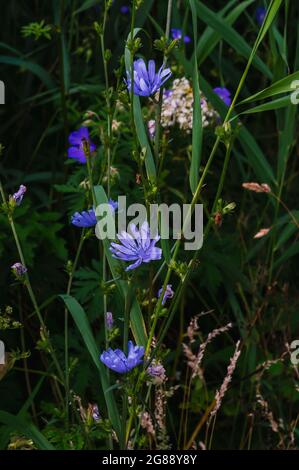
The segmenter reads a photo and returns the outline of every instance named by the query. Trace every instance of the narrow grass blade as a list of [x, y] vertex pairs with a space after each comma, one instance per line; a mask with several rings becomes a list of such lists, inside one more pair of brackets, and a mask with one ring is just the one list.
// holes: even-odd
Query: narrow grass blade
[[[217, 16], [214, 11], [211, 10], [201, 2], [197, 0], [196, 4], [196, 8], [198, 17], [221, 35], [222, 38], [235, 50], [242, 56], [248, 60], [252, 54], [252, 50], [245, 40], [229, 25], [224, 21]], [[268, 67], [265, 64], [259, 57], [255, 56], [256, 51], [254, 51], [252, 64], [271, 80], [272, 74]]]
[[30, 71], [39, 78], [44, 85], [48, 88], [51, 89], [55, 87], [55, 85], [50, 75], [44, 68], [37, 64], [31, 61], [14, 57], [1, 55], [0, 58], [0, 63], [10, 65], [16, 66], [20, 68], [26, 69]]
[[11, 414], [5, 411], [0, 411], [0, 423], [10, 426], [13, 429], [23, 434], [28, 438], [32, 440], [37, 447], [41, 450], [56, 450], [52, 445], [43, 435], [32, 423], [28, 422], [23, 418]]
[[101, 362], [99, 358], [99, 349], [97, 346], [94, 338], [85, 312], [82, 307], [77, 301], [76, 299], [69, 295], [60, 295], [66, 306], [71, 314], [76, 325], [92, 358], [95, 365], [99, 371], [101, 383], [107, 407], [110, 420], [115, 431], [119, 438], [121, 428], [119, 415], [114, 397], [112, 393], [106, 391], [110, 386], [107, 376], [107, 372], [105, 367]]
[[239, 115], [246, 114], [251, 114], [268, 111], [273, 110], [277, 110], [286, 107], [290, 105], [290, 98], [289, 96], [285, 96], [285, 97], [274, 100], [254, 107], [244, 111]]
[[[198, 61], [199, 66], [206, 60], [222, 38], [221, 34], [220, 34], [211, 27], [207, 27], [198, 42], [196, 50]], [[219, 18], [223, 18], [223, 20], [227, 25], [232, 26], [242, 13], [244, 13], [248, 6], [249, 6], [256, 0], [248, 0], [242, 2], [235, 7], [227, 16], [224, 16], [226, 12], [230, 5], [226, 5], [217, 15]]]
[[[192, 142], [192, 150], [191, 165], [189, 179], [190, 187], [193, 194], [195, 193], [199, 180], [199, 175], [201, 155], [202, 148], [203, 132], [202, 125], [201, 104], [199, 84], [199, 75], [198, 70], [197, 55], [195, 54], [194, 62], [193, 79], [193, 93], [194, 97], [193, 112], [193, 119]], [[189, 0], [190, 5], [192, 14], [193, 27], [194, 39], [194, 44], [197, 44], [197, 17], [196, 13], [195, 0]]]
[[[244, 103], [256, 101], [268, 98], [284, 93], [292, 93], [294, 90], [294, 81], [299, 80], [299, 71], [294, 73], [272, 84], [272, 85], [240, 102], [239, 105]], [[290, 103], [290, 96], [289, 101]]]

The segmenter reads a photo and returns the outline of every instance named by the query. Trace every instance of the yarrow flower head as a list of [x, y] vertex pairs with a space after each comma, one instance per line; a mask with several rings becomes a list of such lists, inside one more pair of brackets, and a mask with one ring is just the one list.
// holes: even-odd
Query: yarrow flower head
[[143, 358], [145, 350], [143, 346], [135, 346], [130, 340], [128, 343], [128, 355], [126, 356], [122, 350], [118, 349], [112, 350], [111, 348], [103, 352], [100, 356], [100, 360], [110, 369], [118, 373], [122, 374], [130, 372], [134, 368], [143, 362]]
[[22, 185], [21, 184], [17, 192], [13, 194], [12, 198], [15, 202], [18, 207], [21, 203], [23, 199], [25, 193], [27, 189], [26, 186]]
[[222, 99], [222, 101], [228, 106], [232, 105], [231, 104], [231, 94], [229, 90], [227, 88], [223, 87], [217, 87], [212, 90]]
[[[191, 133], [193, 126], [193, 117], [194, 99], [192, 87], [188, 79], [184, 77], [178, 78], [173, 81], [172, 89], [163, 91], [163, 97], [161, 119], [162, 127], [166, 129], [176, 126], [187, 133]], [[202, 125], [205, 128], [212, 124], [217, 122], [218, 116], [217, 112], [211, 106], [203, 95], [201, 95], [201, 103]], [[155, 121], [149, 121], [148, 125], [150, 136], [153, 129], [154, 132], [155, 126], [154, 128]]]
[[172, 27], [171, 32], [172, 39], [175, 39], [179, 40], [183, 39], [184, 43], [186, 43], [186, 44], [191, 42], [191, 38], [187, 35], [184, 35], [184, 37], [181, 29], [173, 28]]
[[16, 277], [19, 278], [23, 277], [26, 272], [27, 272], [27, 268], [21, 263], [19, 262], [15, 262], [11, 267], [12, 270]]
[[162, 250], [155, 246], [160, 237], [157, 234], [152, 240], [149, 225], [147, 221], [144, 221], [139, 232], [135, 224], [130, 224], [130, 230], [132, 234], [122, 231], [120, 235], [117, 236], [120, 243], [111, 243], [110, 250], [113, 254], [114, 257], [123, 261], [134, 261], [134, 263], [129, 265], [126, 269], [126, 271], [135, 269], [143, 263], [148, 263], [151, 261], [161, 259], [162, 254]]
[[[154, 60], [149, 60], [147, 69], [144, 59], [139, 59], [134, 62], [133, 66], [134, 70], [134, 80], [133, 89], [135, 95], [144, 96], [150, 96], [156, 93], [166, 81], [170, 78], [171, 74], [171, 70], [169, 68], [165, 68], [163, 64], [156, 74], [156, 65]], [[131, 72], [127, 70], [127, 82], [128, 90], [131, 91]]]
[[266, 14], [267, 11], [265, 7], [261, 6], [256, 8], [255, 15], [257, 22], [259, 25], [260, 27], [263, 24]]
[[[167, 299], [171, 299], [173, 297], [174, 293], [174, 291], [172, 289], [172, 285], [170, 285], [168, 284], [166, 288], [163, 296], [162, 305], [166, 305], [165, 304], [167, 300]], [[162, 287], [158, 292], [158, 297], [160, 297], [162, 295], [163, 289]]]
[[69, 136], [69, 142], [71, 146], [68, 149], [68, 157], [77, 160], [79, 163], [84, 164], [86, 163], [86, 157], [84, 149], [86, 142], [89, 147], [90, 153], [95, 152], [96, 148], [95, 144], [90, 140], [88, 128], [82, 127], [76, 131], [72, 132]]
[[94, 209], [93, 208], [86, 211], [84, 211], [80, 213], [78, 212], [74, 213], [72, 217], [71, 218], [71, 223], [76, 226], [79, 227], [86, 228], [94, 226], [97, 224], [97, 221]]

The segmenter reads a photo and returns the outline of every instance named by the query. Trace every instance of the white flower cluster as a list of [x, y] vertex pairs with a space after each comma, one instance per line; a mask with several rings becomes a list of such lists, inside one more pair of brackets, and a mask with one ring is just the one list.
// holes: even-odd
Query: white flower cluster
[[[191, 132], [193, 125], [193, 102], [194, 104], [193, 91], [191, 85], [188, 79], [183, 77], [184, 78], [175, 79], [171, 90], [164, 90], [163, 97], [161, 120], [161, 123], [164, 128], [168, 128], [177, 124], [179, 128], [187, 132]], [[218, 119], [218, 114], [207, 101], [203, 94], [201, 96], [201, 101], [202, 123], [203, 127], [207, 127]]]

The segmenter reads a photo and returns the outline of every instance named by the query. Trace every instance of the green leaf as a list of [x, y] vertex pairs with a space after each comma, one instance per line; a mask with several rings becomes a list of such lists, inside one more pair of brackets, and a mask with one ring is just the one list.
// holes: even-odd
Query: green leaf
[[274, 264], [273, 265], [274, 269], [275, 269], [281, 265], [283, 263], [284, 263], [299, 253], [299, 242], [297, 242], [292, 245], [286, 250], [284, 252], [282, 256], [276, 260]]
[[[263, 179], [266, 182], [275, 182], [275, 177], [273, 171], [262, 150], [253, 136], [243, 123], [237, 134], [237, 137], [240, 142], [243, 149], [247, 156], [248, 162], [255, 172], [258, 177]], [[207, 98], [217, 110], [224, 119], [227, 109], [224, 104], [213, 91], [209, 84], [201, 75], [199, 78], [200, 86], [204, 94]]]
[[[294, 86], [291, 86], [295, 80], [299, 80], [299, 71], [287, 76], [261, 91], [254, 94], [242, 101], [238, 105], [249, 102], [256, 101], [278, 95], [279, 94], [286, 93], [294, 91]], [[290, 104], [290, 97], [288, 97], [289, 101]]]
[[30, 71], [38, 77], [44, 84], [47, 88], [51, 89], [55, 87], [55, 85], [50, 75], [44, 68], [37, 64], [28, 60], [18, 58], [14, 57], [1, 55], [0, 58], [0, 63], [11, 65], [26, 69]]
[[77, 301], [76, 299], [69, 295], [60, 295], [66, 306], [71, 314], [76, 325], [92, 358], [95, 365], [99, 371], [101, 383], [110, 419], [113, 427], [118, 437], [120, 437], [121, 425], [119, 415], [114, 397], [112, 393], [106, 391], [110, 386], [108, 379], [106, 368], [99, 359], [99, 351], [94, 338], [87, 318], [85, 312], [82, 307]]
[[[191, 165], [189, 179], [190, 187], [193, 194], [195, 193], [199, 180], [199, 175], [201, 155], [202, 148], [203, 132], [202, 126], [201, 105], [199, 82], [198, 66], [197, 59], [197, 55], [195, 54], [194, 62], [193, 79], [193, 92], [194, 96], [193, 119], [192, 144], [192, 150]], [[197, 20], [195, 2], [194, 0], [189, 0], [190, 5], [192, 14], [194, 37], [194, 44], [197, 44]]]
[[259, 105], [254, 107], [240, 113], [240, 115], [246, 114], [251, 114], [268, 111], [280, 109], [286, 107], [290, 105], [290, 98], [291, 97], [287, 96]]
[[[197, 44], [196, 51], [199, 65], [205, 61], [209, 57], [211, 53], [218, 43], [222, 38], [221, 34], [216, 31], [210, 27], [207, 27], [203, 34], [201, 36]], [[223, 20], [227, 25], [231, 25], [238, 19], [241, 14], [245, 12], [246, 8], [256, 0], [248, 0], [242, 2], [235, 7], [225, 18], [224, 15], [229, 8], [230, 4], [226, 5], [217, 15], [219, 18], [223, 18]], [[234, 1], [230, 3], [235, 3]]]
[[[19, 418], [25, 418], [26, 413], [29, 408], [34, 402], [35, 398], [41, 387], [45, 379], [44, 375], [37, 383], [34, 388], [32, 392], [28, 398], [22, 406], [17, 416]], [[15, 427], [10, 424], [9, 424], [2, 429], [1, 428], [0, 439], [0, 447], [1, 451], [6, 449], [10, 439], [10, 435], [14, 428]]]
[[52, 445], [43, 435], [32, 423], [28, 422], [23, 418], [19, 416], [15, 416], [5, 411], [0, 411], [0, 422], [9, 426], [25, 435], [28, 439], [32, 439], [32, 440], [39, 449], [44, 450], [56, 450]]
[[100, 2], [97, 0], [86, 0], [78, 9], [74, 11], [73, 15], [75, 15], [84, 11], [94, 6]]
[[211, 10], [201, 2], [197, 0], [196, 4], [196, 8], [199, 19], [203, 21], [207, 24], [214, 30], [221, 35], [222, 38], [235, 50], [242, 56], [249, 60], [252, 56], [253, 65], [265, 75], [269, 78], [272, 79], [272, 74], [268, 67], [265, 64], [259, 57], [255, 56], [256, 48], [252, 54], [252, 50], [245, 40], [233, 28], [220, 18], [219, 18], [215, 12]]
[[62, 57], [63, 69], [63, 77], [65, 93], [69, 93], [70, 83], [70, 64], [69, 55], [65, 38], [65, 35], [62, 31], [61, 36]]

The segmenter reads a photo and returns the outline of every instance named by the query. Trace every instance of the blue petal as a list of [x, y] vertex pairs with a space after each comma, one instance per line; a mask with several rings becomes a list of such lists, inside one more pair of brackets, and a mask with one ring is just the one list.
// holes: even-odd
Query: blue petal
[[77, 160], [79, 163], [84, 164], [86, 163], [86, 158], [83, 150], [82, 150], [77, 147], [72, 147], [68, 148], [68, 158], [71, 158]]

